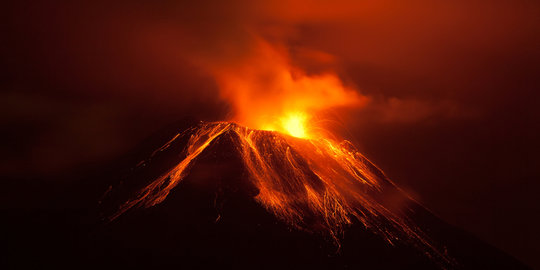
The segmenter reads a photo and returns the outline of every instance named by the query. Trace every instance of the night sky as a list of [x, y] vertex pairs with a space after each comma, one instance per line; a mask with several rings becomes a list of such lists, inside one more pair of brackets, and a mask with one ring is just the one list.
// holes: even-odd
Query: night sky
[[334, 132], [351, 141], [395, 182], [443, 220], [464, 229], [531, 266], [539, 267], [540, 224], [538, 134], [540, 72], [540, 3], [531, 0], [453, 1], [447, 3], [426, 0], [404, 1], [301, 1], [190, 1], [117, 1], [113, 4], [106, 1], [18, 1], [2, 7], [2, 65], [0, 111], [2, 141], [0, 175], [7, 188], [2, 191], [2, 209], [32, 208], [47, 203], [47, 196], [38, 195], [27, 186], [76, 185], [76, 174], [106, 166], [138, 148], [144, 141], [170, 127], [193, 120], [228, 120], [235, 110], [222, 94], [214, 70], [240, 65], [252, 57], [257, 39], [285, 50], [290, 64], [310, 75], [331, 70], [347, 85], [370, 101], [356, 108], [337, 108], [331, 111]]

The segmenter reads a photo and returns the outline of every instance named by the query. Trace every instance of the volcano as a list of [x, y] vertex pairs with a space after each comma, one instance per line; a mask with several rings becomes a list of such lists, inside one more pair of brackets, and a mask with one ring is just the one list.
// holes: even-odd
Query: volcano
[[477, 269], [492, 268], [520, 269], [526, 267], [507, 255], [463, 232], [441, 221], [400, 189], [350, 143], [327, 138], [299, 138], [274, 131], [252, 129], [230, 122], [201, 123], [177, 134], [143, 160], [120, 182], [110, 186], [101, 202], [105, 226], [92, 238], [91, 261], [122, 267], [178, 266], [192, 268], [293, 269]]
[[1, 210], [4, 221], [2, 241], [5, 248], [0, 261], [2, 269], [34, 269], [38, 268], [71, 269], [152, 269], [164, 267], [178, 269], [528, 269], [519, 261], [465, 232], [442, 221], [402, 191], [348, 142], [327, 138], [300, 138], [273, 131], [251, 129], [234, 123], [219, 122], [192, 124], [159, 132], [126, 157], [107, 166], [66, 174], [66, 184], [51, 185], [52, 181], [43, 181], [43, 185], [27, 185], [25, 181], [6, 182], [6, 196], [19, 205], [13, 210]]

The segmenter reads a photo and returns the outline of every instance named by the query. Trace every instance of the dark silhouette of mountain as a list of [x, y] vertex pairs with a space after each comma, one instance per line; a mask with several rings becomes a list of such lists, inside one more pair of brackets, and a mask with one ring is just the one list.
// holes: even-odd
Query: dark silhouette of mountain
[[[45, 187], [37, 184], [34, 191], [41, 190], [42, 198], [33, 198], [38, 202], [47, 198], [53, 201], [41, 208], [34, 206], [2, 210], [6, 223], [2, 242], [6, 243], [1, 264], [8, 268], [35, 268], [136, 269], [166, 267], [181, 269], [447, 269], [528, 269], [513, 258], [467, 233], [444, 222], [412, 200], [406, 202], [406, 216], [443, 256], [435, 257], [428, 250], [409, 241], [392, 241], [391, 245], [384, 236], [357, 220], [342, 228], [336, 240], [326, 232], [289, 224], [264, 207], [254, 198], [260, 191], [247, 179], [245, 165], [238, 154], [236, 142], [229, 136], [224, 136], [207, 147], [189, 169], [189, 173], [169, 192], [165, 200], [148, 208], [130, 208], [109, 223], [108, 219], [119, 206], [158, 177], [165, 174], [186, 157], [181, 152], [191, 136], [177, 137], [168, 147], [157, 152], [150, 150], [157, 148], [155, 142], [149, 142], [141, 147], [143, 154], [131, 154], [135, 159], [129, 159], [92, 174], [85, 174], [74, 183]], [[148, 155], [152, 157], [137, 166], [127, 166], [135, 160]], [[158, 136], [161, 142], [167, 136]], [[105, 197], [97, 196], [106, 191]]]

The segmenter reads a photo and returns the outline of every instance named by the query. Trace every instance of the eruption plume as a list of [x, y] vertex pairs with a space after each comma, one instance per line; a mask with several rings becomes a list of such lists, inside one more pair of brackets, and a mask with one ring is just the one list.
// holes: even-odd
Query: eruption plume
[[339, 107], [360, 107], [368, 101], [367, 97], [361, 95], [354, 88], [344, 85], [335, 73], [331, 71], [327, 71], [317, 74], [307, 74], [299, 68], [292, 65], [286, 50], [283, 46], [272, 44], [260, 38], [253, 38], [253, 45], [249, 52], [242, 56], [242, 60], [225, 66], [216, 64], [206, 64], [206, 68], [214, 75], [219, 86], [222, 97], [232, 105], [233, 114], [230, 120], [251, 128], [265, 130], [273, 130], [304, 138], [317, 136], [319, 126], [314, 124], [314, 118], [323, 115], [327, 109]]

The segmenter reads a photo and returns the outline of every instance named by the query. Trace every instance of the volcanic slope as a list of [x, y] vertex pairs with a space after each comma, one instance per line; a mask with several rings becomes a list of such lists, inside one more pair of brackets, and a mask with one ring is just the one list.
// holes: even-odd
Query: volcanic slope
[[129, 178], [110, 189], [104, 204], [111, 207], [106, 217], [111, 221], [99, 239], [106, 242], [107, 248], [98, 252], [99, 256], [120, 264], [126, 261], [126, 244], [142, 264], [187, 265], [198, 265], [203, 268], [224, 265], [237, 268], [284, 268], [309, 267], [317, 269], [353, 268], [414, 269], [509, 267], [524, 267], [508, 256], [462, 232], [443, 223], [405, 194], [348, 142], [337, 142], [331, 139], [301, 139], [271, 131], [253, 130], [233, 123], [217, 122], [201, 124], [177, 135], [136, 167]]

